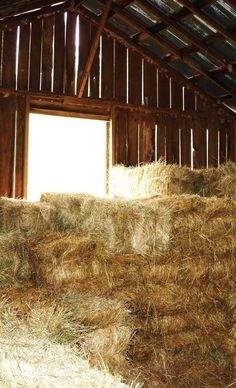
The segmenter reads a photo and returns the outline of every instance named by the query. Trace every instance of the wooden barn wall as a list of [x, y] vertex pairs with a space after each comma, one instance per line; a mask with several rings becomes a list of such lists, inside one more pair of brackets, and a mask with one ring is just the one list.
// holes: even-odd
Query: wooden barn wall
[[149, 113], [142, 111], [128, 109], [116, 108], [112, 112], [113, 124], [113, 147], [114, 151], [113, 158], [113, 164], [123, 164], [127, 166], [134, 166], [163, 159], [168, 163], [175, 163], [181, 166], [185, 165], [194, 168], [199, 168], [216, 167], [222, 163], [236, 160], [236, 148], [235, 143], [236, 123], [231, 120], [226, 120], [216, 116], [211, 115], [209, 118], [197, 116], [192, 117], [163, 113]]
[[[142, 106], [142, 110], [114, 108], [112, 112], [113, 130], [113, 162], [134, 165], [149, 162], [163, 158], [166, 162], [190, 166], [194, 168], [216, 166], [228, 160], [236, 161], [236, 126], [232, 119], [220, 118], [214, 113], [208, 114], [213, 109], [206, 101], [157, 69], [155, 65], [149, 63], [133, 52], [103, 32], [84, 92], [83, 97], [121, 103], [136, 106]], [[5, 97], [0, 97], [0, 195], [21, 197], [23, 193], [24, 177], [24, 161], [25, 129], [27, 120], [26, 109], [26, 98], [19, 95], [8, 96], [7, 90], [14, 90], [31, 95], [36, 92], [60, 96], [77, 96], [80, 79], [83, 73], [96, 29], [90, 22], [76, 14], [63, 11], [50, 16], [41, 17], [8, 29], [3, 27], [0, 31], [0, 89], [5, 89]], [[161, 109], [167, 113], [157, 114], [155, 108]], [[190, 113], [183, 117], [180, 112]], [[180, 111], [175, 116], [172, 111]]]
[[26, 99], [23, 97], [9, 96], [7, 97], [0, 97], [0, 173], [0, 196], [19, 197], [23, 197], [24, 167], [25, 137], [26, 113]]

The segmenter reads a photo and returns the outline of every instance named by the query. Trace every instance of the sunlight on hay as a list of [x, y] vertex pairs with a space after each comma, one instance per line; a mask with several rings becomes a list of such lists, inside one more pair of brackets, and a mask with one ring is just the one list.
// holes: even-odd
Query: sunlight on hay
[[116, 166], [111, 169], [110, 176], [110, 195], [113, 197], [137, 198], [145, 196], [175, 194], [191, 194], [199, 192], [201, 184], [200, 180], [201, 176], [196, 175], [190, 168], [184, 167], [181, 168], [177, 165], [166, 164], [162, 161], [158, 161], [158, 162], [136, 167], [132, 167]]

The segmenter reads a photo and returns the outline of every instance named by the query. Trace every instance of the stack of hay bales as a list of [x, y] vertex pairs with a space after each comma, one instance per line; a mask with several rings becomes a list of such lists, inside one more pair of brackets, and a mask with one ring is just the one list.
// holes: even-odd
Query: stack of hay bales
[[[144, 387], [182, 388], [191, 387], [222, 388], [234, 383], [236, 372], [235, 352], [236, 344], [236, 310], [235, 297], [236, 203], [228, 198], [204, 198], [197, 195], [164, 195], [135, 201], [99, 199], [92, 196], [44, 194], [41, 203], [54, 211], [48, 226], [33, 233], [20, 229], [9, 228], [10, 232], [1, 229], [3, 233], [11, 233], [11, 247], [21, 247], [13, 252], [19, 263], [25, 256], [28, 267], [28, 276], [22, 279], [20, 289], [18, 283], [6, 284], [0, 290], [0, 296], [17, 311], [17, 316], [33, 337], [57, 343], [73, 346], [78, 354], [85, 354], [93, 367], [106, 367], [110, 372], [121, 375], [128, 384], [143, 383]], [[0, 310], [0, 328], [7, 318]], [[16, 271], [11, 278], [16, 279]]]
[[184, 166], [180, 168], [177, 164], [170, 164], [166, 165], [162, 160], [158, 162], [135, 167], [126, 167], [119, 165], [112, 168], [110, 174], [110, 193], [111, 197], [123, 197], [128, 199], [144, 197], [156, 195], [183, 194], [197, 194], [203, 196], [214, 196], [221, 197], [225, 196], [236, 200], [236, 163], [230, 162], [221, 165], [217, 168], [194, 170]]
[[[231, 307], [229, 301], [235, 287], [236, 209], [235, 203], [229, 199], [204, 198], [188, 195], [163, 196], [135, 202], [135, 206], [141, 205], [148, 213], [150, 209], [169, 212], [168, 244], [165, 248], [136, 251], [131, 244], [126, 245], [126, 249], [117, 251], [116, 238], [111, 239], [112, 243], [109, 247], [101, 233], [108, 217], [110, 225], [117, 222], [117, 204], [121, 204], [121, 215], [124, 201], [118, 200], [102, 200], [102, 208], [106, 210], [106, 217], [97, 216], [96, 207], [101, 205], [101, 201], [90, 197], [61, 196], [46, 194], [42, 200], [51, 201], [63, 218], [66, 217], [65, 230], [68, 234], [69, 223], [73, 228], [73, 233], [79, 233], [82, 244], [88, 244], [84, 237], [87, 233], [92, 241], [96, 240], [96, 226], [99, 219], [100, 227], [97, 236], [98, 241], [89, 257], [80, 253], [77, 266], [74, 260], [74, 283], [67, 284], [68, 289], [90, 297], [109, 298], [124, 304], [130, 312], [125, 319], [125, 324], [117, 327], [115, 323], [92, 331], [84, 340], [85, 348], [95, 363], [102, 357], [110, 368], [114, 368], [114, 358], [122, 375], [128, 378], [124, 361], [124, 357], [128, 358], [131, 370], [138, 371], [140, 380], [148, 387], [184, 387], [224, 387], [234, 380], [234, 351], [235, 341], [232, 332], [233, 328]], [[64, 278], [59, 279], [55, 272], [49, 275], [44, 267], [44, 281], [58, 289], [64, 288]], [[35, 251], [40, 258], [55, 255], [46, 251], [49, 245], [42, 242]], [[66, 221], [76, 214], [77, 220], [71, 224]], [[129, 223], [132, 219], [127, 218], [126, 227], [129, 241]], [[152, 214], [156, 224], [160, 222], [154, 210]], [[92, 218], [95, 226], [93, 232], [89, 232], [91, 223]], [[113, 349], [109, 349], [108, 341], [117, 344]], [[84, 217], [84, 206], [88, 209], [88, 216]], [[126, 206], [132, 206], [134, 201], [129, 201]], [[106, 245], [106, 249], [101, 249], [101, 242]], [[113, 205], [116, 210], [113, 214], [110, 209]], [[107, 357], [107, 348], [113, 353]], [[117, 353], [122, 361], [118, 363]], [[86, 222], [90, 216], [89, 227]], [[65, 255], [63, 261], [67, 262]]]

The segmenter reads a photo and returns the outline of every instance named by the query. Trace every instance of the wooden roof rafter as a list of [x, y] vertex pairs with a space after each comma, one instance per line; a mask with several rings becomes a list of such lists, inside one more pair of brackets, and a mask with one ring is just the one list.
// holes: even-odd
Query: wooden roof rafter
[[214, 50], [213, 50], [206, 44], [200, 40], [196, 38], [195, 38], [183, 27], [175, 21], [175, 19], [170, 16], [168, 16], [158, 9], [149, 3], [143, 0], [137, 0], [137, 3], [142, 6], [142, 8], [150, 12], [155, 15], [161, 19], [165, 22], [167, 26], [171, 26], [172, 27], [187, 39], [192, 45], [193, 50], [196, 51], [200, 50], [205, 54], [210, 54], [213, 59], [214, 59], [223, 65], [227, 65], [227, 61], [220, 55]]
[[135, 19], [125, 10], [121, 9], [113, 3], [111, 9], [124, 20], [134, 27], [139, 31], [143, 32], [145, 35], [150, 37], [170, 53], [174, 58], [181, 59], [183, 62], [194, 70], [201, 76], [207, 79], [212, 82], [218, 87], [222, 89], [226, 94], [230, 94], [236, 98], [236, 91], [232, 90], [228, 88], [221, 82], [217, 79], [210, 73], [201, 68], [195, 61], [186, 55], [181, 55], [179, 51], [158, 35], [151, 33], [149, 29], [148, 29]]
[[[108, 20], [108, 23], [104, 26], [104, 31], [114, 38], [119, 41], [127, 47], [136, 52], [145, 59], [149, 62], [155, 65], [163, 72], [167, 74], [178, 82], [187, 89], [190, 89], [202, 97], [210, 102], [216, 107], [230, 114], [234, 113], [227, 107], [221, 104], [221, 99], [216, 99], [210, 96], [196, 84], [195, 80], [188, 79], [173, 68], [168, 65], [163, 59], [157, 57], [146, 49], [137, 44], [133, 39], [129, 38], [124, 34], [113, 26], [110, 25]], [[78, 8], [78, 13], [83, 16], [96, 25], [99, 25], [100, 18], [89, 11], [81, 7]], [[223, 97], [230, 95], [232, 94], [228, 90]]]

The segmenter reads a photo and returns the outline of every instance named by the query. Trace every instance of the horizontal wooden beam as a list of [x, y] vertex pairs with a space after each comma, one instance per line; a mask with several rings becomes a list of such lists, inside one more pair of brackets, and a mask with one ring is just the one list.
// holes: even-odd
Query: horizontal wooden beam
[[[113, 107], [118, 107], [126, 109], [143, 111], [157, 113], [164, 113], [176, 116], [179, 115], [190, 117], [207, 117], [210, 112], [202, 112], [191, 110], [184, 111], [180, 109], [168, 108], [149, 108], [151, 107], [122, 103], [113, 99], [109, 100], [86, 98], [81, 98], [79, 99], [75, 96], [66, 96], [62, 94], [55, 94], [47, 92], [47, 93], [36, 91], [19, 91], [9, 88], [0, 88], [0, 94], [7, 98], [11, 95], [25, 96], [33, 106], [47, 107], [49, 108], [54, 106], [61, 107], [63, 112], [65, 106], [65, 112], [88, 112], [95, 111], [105, 116], [109, 116], [110, 112]], [[216, 103], [212, 108], [216, 114], [221, 115], [226, 118], [235, 120], [236, 114], [226, 107]]]
[[191, 12], [191, 13], [196, 15], [206, 23], [214, 29], [219, 33], [225, 38], [229, 40], [234, 43], [236, 43], [236, 36], [234, 36], [219, 24], [216, 22], [209, 16], [200, 9], [199, 8], [195, 6], [195, 4], [190, 2], [187, 0], [178, 0], [180, 4], [181, 4]]

